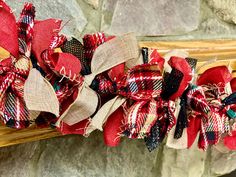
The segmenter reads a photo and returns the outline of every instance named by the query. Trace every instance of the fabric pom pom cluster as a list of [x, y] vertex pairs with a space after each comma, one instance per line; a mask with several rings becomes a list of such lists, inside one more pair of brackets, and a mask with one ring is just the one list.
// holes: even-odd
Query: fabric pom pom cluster
[[[236, 150], [236, 81], [233, 77], [231, 69], [224, 65], [204, 69], [205, 65], [197, 69], [197, 59], [191, 58], [185, 51], [171, 51], [164, 56], [160, 56], [157, 49], [149, 48], [140, 48], [135, 35], [131, 33], [120, 36], [107, 36], [103, 33], [99, 33], [85, 35], [81, 42], [75, 38], [68, 38], [60, 33], [62, 20], [55, 19], [35, 20], [35, 7], [29, 3], [25, 4], [18, 21], [16, 21], [14, 15], [9, 7], [4, 1], [0, 0], [0, 118], [2, 123], [10, 128], [23, 129], [35, 124], [39, 127], [51, 127], [64, 134], [78, 134], [87, 136], [96, 130], [103, 131], [104, 141], [107, 146], [118, 146], [123, 136], [133, 139], [143, 139], [149, 151], [156, 149], [164, 140], [167, 146], [178, 149], [190, 148], [194, 142], [198, 140], [198, 148], [205, 150], [210, 146], [222, 143], [230, 150]], [[201, 74], [197, 74], [199, 69], [201, 69]]]

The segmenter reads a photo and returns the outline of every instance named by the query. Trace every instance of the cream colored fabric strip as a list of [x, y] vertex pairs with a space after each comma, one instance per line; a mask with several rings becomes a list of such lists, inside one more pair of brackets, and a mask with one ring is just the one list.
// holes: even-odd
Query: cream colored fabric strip
[[103, 125], [106, 121], [109, 116], [115, 111], [124, 103], [126, 99], [118, 96], [116, 96], [116, 97], [104, 104], [92, 119], [91, 124], [93, 126], [102, 131], [103, 129]]
[[103, 72], [108, 70], [117, 65], [128, 61], [133, 59], [137, 59], [139, 55], [139, 48], [137, 40], [134, 34], [133, 33], [129, 33], [122, 36], [118, 36], [103, 44], [98, 47], [95, 51], [92, 59], [91, 66], [91, 70], [92, 74], [88, 76], [85, 77], [85, 83], [86, 81], [88, 85], [90, 85], [95, 76]]
[[59, 117], [59, 103], [54, 90], [50, 83], [43, 77], [41, 75], [39, 71], [35, 69], [32, 69], [29, 74], [24, 86], [24, 99], [26, 103], [27, 108], [32, 111], [40, 111], [49, 112], [54, 114]]
[[104, 104], [96, 114], [93, 118], [92, 118], [90, 123], [86, 129], [85, 137], [86, 136], [87, 136], [95, 130], [98, 129], [101, 131], [103, 131], [103, 126], [111, 114], [115, 112], [126, 100], [126, 99], [119, 96], [116, 96], [116, 97]]
[[74, 104], [71, 106], [68, 112], [64, 118], [63, 117], [63, 121], [69, 125], [72, 125], [77, 123], [91, 116], [96, 110], [98, 103], [98, 97], [95, 91], [88, 87], [90, 86], [85, 85], [82, 89]]

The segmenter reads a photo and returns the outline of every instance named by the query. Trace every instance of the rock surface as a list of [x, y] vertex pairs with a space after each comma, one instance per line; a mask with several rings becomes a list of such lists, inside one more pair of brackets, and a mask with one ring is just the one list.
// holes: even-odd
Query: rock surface
[[236, 1], [234, 0], [223, 0], [225, 1], [219, 0], [207, 0], [208, 4], [219, 17], [223, 20], [230, 23], [236, 24]]
[[41, 153], [40, 142], [33, 142], [35, 143], [31, 143], [14, 146], [9, 147], [0, 149], [0, 167], [1, 165], [0, 172], [0, 176], [3, 177], [29, 177], [34, 176], [37, 164], [37, 159], [40, 153]]
[[214, 150], [216, 151], [212, 151], [211, 167], [211, 171], [212, 171], [214, 175], [221, 175], [234, 171], [236, 168], [236, 152], [222, 153], [218, 152], [220, 151]]
[[61, 0], [52, 0], [48, 1], [40, 0], [16, 0], [18, 1], [13, 0], [9, 0], [6, 2], [10, 5], [14, 12], [17, 17], [18, 17], [23, 7], [25, 1], [26, 2], [32, 2], [34, 5], [36, 9], [36, 19], [43, 20], [41, 19], [54, 18], [63, 19], [63, 24], [67, 23], [64, 27], [62, 31], [64, 33], [68, 35], [70, 35], [74, 34], [78, 32], [82, 32], [87, 24], [87, 20], [84, 15], [81, 8], [80, 7], [76, 0], [71, 0], [67, 1]]
[[99, 6], [99, 0], [85, 0], [85, 2], [86, 2], [90, 5], [95, 9], [97, 9]]
[[50, 177], [83, 177], [87, 176], [106, 177], [124, 177], [128, 175], [130, 177], [182, 177], [213, 177], [230, 172], [235, 168], [235, 153], [222, 154], [214, 150], [208, 152], [208, 153], [198, 150], [196, 144], [190, 150], [177, 150], [171, 149], [165, 146], [162, 146], [150, 153], [146, 148], [142, 141], [134, 140], [123, 138], [119, 147], [113, 148], [109, 148], [104, 145], [101, 133], [97, 132], [86, 138], [79, 136], [69, 136], [56, 138], [8, 147], [0, 148], [0, 177], [39, 177], [43, 176]]
[[[102, 29], [111, 34], [120, 34], [130, 32], [135, 32], [141, 36], [150, 36], [159, 34], [160, 35], [179, 34], [188, 32], [194, 30], [198, 27], [200, 10], [200, 4], [199, 0], [183, 0], [185, 1], [161, 0], [158, 1], [154, 0], [148, 0], [144, 1], [140, 0], [119, 0], [117, 1], [109, 0], [104, 1], [103, 10], [105, 14], [103, 18]], [[110, 23], [110, 18], [105, 16], [113, 15]], [[114, 9], [114, 13], [112, 13]]]

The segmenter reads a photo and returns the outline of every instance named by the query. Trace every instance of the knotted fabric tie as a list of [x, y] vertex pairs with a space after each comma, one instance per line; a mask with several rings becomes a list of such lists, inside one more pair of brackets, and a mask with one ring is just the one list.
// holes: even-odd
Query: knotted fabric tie
[[[69, 125], [72, 125], [90, 117], [96, 110], [99, 103], [99, 99], [97, 93], [89, 87], [95, 77], [96, 76], [110, 69], [115, 66], [130, 60], [138, 57], [138, 46], [136, 38], [133, 34], [125, 34], [127, 35], [119, 36], [113, 38], [108, 41], [97, 47], [93, 55], [91, 63], [91, 74], [83, 77], [84, 80], [80, 90], [79, 89], [78, 95], [75, 101], [71, 105], [67, 112], [61, 116], [57, 124], [59, 127], [61, 120]], [[87, 101], [90, 100], [90, 102]]]
[[218, 143], [221, 137], [224, 133], [228, 133], [230, 129], [229, 124], [229, 119], [226, 113], [229, 107], [227, 106], [223, 106], [222, 100], [223, 100], [230, 94], [227, 91], [227, 86], [231, 78], [231, 74], [226, 66], [220, 66], [212, 68], [205, 71], [197, 80], [197, 84], [201, 86], [203, 90], [205, 99], [207, 103], [202, 104], [202, 110], [203, 114], [202, 114], [200, 135], [198, 144], [199, 148], [206, 150], [209, 145], [214, 145]]
[[[26, 3], [21, 13], [20, 18], [16, 25], [15, 18], [5, 3], [1, 1], [1, 18], [0, 22], [2, 27], [0, 31], [0, 46], [3, 46], [6, 50], [10, 52], [11, 56], [6, 59], [0, 60], [0, 115], [3, 122], [8, 126], [15, 128], [24, 128], [29, 126], [30, 122], [30, 114], [27, 108], [23, 97], [24, 93], [24, 84], [29, 73], [31, 66], [31, 62], [29, 58], [31, 50], [31, 46], [35, 13], [34, 8], [31, 4]], [[11, 33], [8, 40], [5, 39], [7, 33], [3, 30], [11, 27]], [[18, 48], [12, 48], [17, 44]], [[18, 37], [14, 36], [18, 34]]]
[[174, 101], [168, 100], [163, 100], [160, 95], [162, 91], [162, 86], [163, 82], [158, 65], [159, 64], [144, 64], [135, 67], [129, 70], [126, 76], [117, 83], [117, 93], [122, 96], [128, 98], [123, 106], [125, 111], [124, 120], [124, 124], [122, 128], [123, 134], [131, 138], [140, 138], [145, 140], [147, 146], [150, 151], [156, 148], [162, 141], [166, 135], [175, 124], [176, 123], [176, 119], [174, 115], [175, 107]]

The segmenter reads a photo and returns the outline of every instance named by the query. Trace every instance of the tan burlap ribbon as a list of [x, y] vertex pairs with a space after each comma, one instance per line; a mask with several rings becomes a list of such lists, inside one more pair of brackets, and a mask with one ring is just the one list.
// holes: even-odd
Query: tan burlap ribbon
[[106, 121], [107, 121], [108, 117], [120, 107], [126, 100], [126, 99], [119, 96], [116, 96], [116, 97], [111, 100], [110, 100], [105, 104], [103, 105], [92, 119], [90, 123], [86, 129], [86, 131], [85, 135], [88, 135], [93, 131], [97, 129], [100, 129], [98, 130], [103, 131], [103, 126]]
[[59, 102], [56, 95], [54, 90], [50, 83], [43, 77], [37, 69], [33, 68], [31, 70], [27, 79], [24, 86], [24, 98], [27, 108], [31, 111], [37, 111], [41, 112], [41, 111], [53, 113], [54, 115], [59, 116]]

